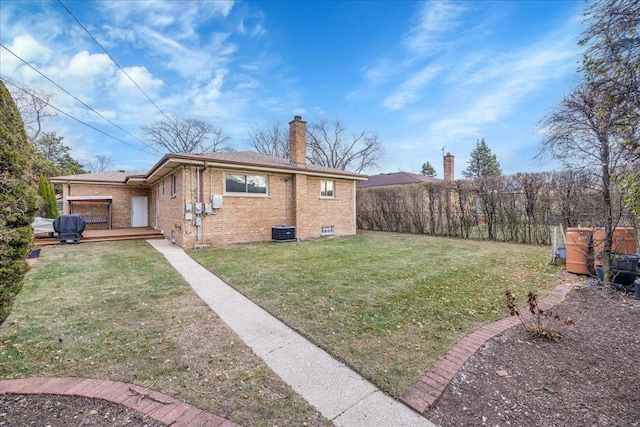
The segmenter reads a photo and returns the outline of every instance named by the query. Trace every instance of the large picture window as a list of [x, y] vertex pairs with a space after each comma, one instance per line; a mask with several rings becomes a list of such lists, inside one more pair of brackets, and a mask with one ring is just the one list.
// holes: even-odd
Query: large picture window
[[327, 198], [333, 198], [335, 197], [334, 188], [334, 181], [320, 181], [320, 197]]
[[259, 175], [237, 174], [227, 173], [225, 176], [225, 192], [228, 193], [253, 194], [260, 195], [264, 195], [268, 194], [268, 177], [265, 175]]

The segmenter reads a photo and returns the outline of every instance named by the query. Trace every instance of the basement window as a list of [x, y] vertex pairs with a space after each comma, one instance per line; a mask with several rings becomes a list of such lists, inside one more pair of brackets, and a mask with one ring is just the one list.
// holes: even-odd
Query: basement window
[[238, 174], [227, 173], [225, 176], [225, 193], [245, 194], [256, 195], [268, 195], [268, 177], [265, 175], [260, 175]]
[[325, 236], [328, 235], [334, 235], [335, 233], [333, 224], [332, 226], [322, 226], [321, 229], [321, 235]]

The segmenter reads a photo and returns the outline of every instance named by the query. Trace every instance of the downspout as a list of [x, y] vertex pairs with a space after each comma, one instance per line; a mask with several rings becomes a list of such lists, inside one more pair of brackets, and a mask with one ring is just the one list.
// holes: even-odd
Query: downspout
[[205, 185], [204, 180], [204, 176], [208, 168], [208, 165], [206, 159], [203, 163], [203, 169], [201, 179], [202, 179], [201, 186], [201, 198], [203, 205], [202, 226], [201, 224], [202, 236], [204, 236], [204, 229], [205, 217], [207, 216], [205, 213], [206, 210], [205, 205], [206, 199], [204, 196], [205, 191], [204, 189]]
[[357, 199], [356, 201], [357, 193], [357, 181], [355, 180], [354, 179], [352, 189], [353, 199], [352, 206], [353, 204], [352, 211], [352, 221], [353, 231], [357, 233], [357, 215], [356, 211], [357, 207]]
[[[68, 202], [68, 213], [71, 214], [73, 213], [72, 202], [71, 200], [67, 200], [67, 204]], [[69, 196], [71, 196], [71, 187], [69, 182], [67, 180], [66, 186], [67, 184], [67, 199], [68, 199]], [[64, 193], [63, 196], [64, 198]], [[64, 213], [64, 210], [63, 211]]]
[[201, 234], [202, 230], [203, 217], [202, 213], [203, 211], [201, 194], [200, 193], [201, 189], [200, 182], [200, 169], [198, 165], [196, 168], [196, 203], [200, 203], [200, 210], [194, 216], [196, 223], [196, 241], [199, 242], [203, 239]]
[[289, 212], [288, 203], [289, 183], [290, 179], [289, 176], [285, 176], [284, 180], [285, 186], [285, 224], [286, 224], [290, 225], [289, 220]]

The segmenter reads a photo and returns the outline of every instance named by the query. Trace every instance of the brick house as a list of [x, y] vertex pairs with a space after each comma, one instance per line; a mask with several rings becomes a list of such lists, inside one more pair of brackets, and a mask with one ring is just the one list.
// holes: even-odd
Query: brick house
[[433, 230], [435, 226], [446, 223], [446, 217], [457, 204], [459, 199], [454, 178], [454, 156], [448, 153], [443, 158], [444, 179], [424, 176], [407, 172], [386, 173], [369, 176], [367, 181], [358, 181], [357, 186], [357, 224], [358, 228], [366, 229], [418, 233], [424, 233], [426, 229]]
[[306, 163], [306, 123], [297, 115], [290, 124], [290, 159], [279, 158], [254, 152], [233, 152], [197, 154], [179, 153], [167, 154], [146, 173], [121, 171], [56, 177], [49, 179], [54, 184], [61, 185], [63, 192], [63, 213], [81, 214], [87, 220], [89, 228], [113, 228], [150, 227], [163, 231], [166, 237], [182, 247], [186, 247], [271, 240], [274, 229], [295, 227], [295, 238], [309, 239], [327, 235], [352, 235], [356, 233], [356, 182], [367, 179], [364, 175], [327, 168]]
[[390, 187], [426, 183], [446, 183], [450, 186], [454, 180], [454, 156], [448, 153], [443, 157], [444, 175], [444, 180], [438, 178], [425, 176], [404, 171], [389, 173], [383, 173], [376, 175], [370, 175], [367, 180], [357, 182], [357, 189], [369, 188]]

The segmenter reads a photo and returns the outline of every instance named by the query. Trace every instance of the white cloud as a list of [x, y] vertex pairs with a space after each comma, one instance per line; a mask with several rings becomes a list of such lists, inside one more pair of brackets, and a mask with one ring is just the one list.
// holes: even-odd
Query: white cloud
[[[412, 87], [422, 89], [421, 79], [432, 80], [434, 68], [424, 64], [425, 59], [440, 55], [445, 55], [460, 43], [459, 39], [462, 34], [456, 33], [458, 27], [462, 25], [462, 20], [467, 9], [466, 7], [446, 1], [421, 2], [414, 25], [406, 31], [399, 42], [397, 49], [391, 50], [391, 54], [377, 60], [374, 66], [362, 68], [364, 79], [369, 85], [378, 86], [391, 81], [396, 76], [404, 80], [393, 94], [387, 97], [384, 103], [384, 107], [394, 110], [401, 108], [410, 101], [419, 98], [418, 94], [412, 93]], [[348, 95], [348, 99], [354, 99], [362, 90], [355, 90]], [[422, 67], [422, 71], [415, 71], [416, 66]]]
[[227, 69], [216, 69], [213, 78], [205, 82], [194, 84], [187, 93], [177, 94], [173, 102], [177, 107], [184, 109], [177, 113], [182, 116], [190, 116], [199, 118], [214, 123], [218, 121], [222, 118], [231, 118], [238, 107], [243, 102], [241, 98], [237, 96], [225, 96], [223, 89], [225, 82], [225, 78], [229, 72]]
[[101, 43], [106, 44], [113, 46], [117, 46], [117, 42], [125, 42], [129, 43], [137, 41], [136, 32], [133, 28], [121, 28], [106, 24], [102, 26], [102, 34], [105, 39]]
[[50, 59], [51, 55], [50, 49], [40, 43], [30, 34], [23, 34], [14, 38], [9, 48], [17, 55], [27, 62], [37, 64], [47, 63]]
[[108, 55], [104, 54], [91, 54], [84, 50], [83, 50], [72, 57], [68, 65], [68, 73], [75, 78], [86, 79], [96, 79], [109, 77], [113, 75], [114, 65]]
[[184, 1], [138, 1], [116, 2], [106, 2], [99, 4], [104, 12], [109, 14], [123, 28], [147, 27], [162, 31], [171, 31], [174, 38], [179, 39], [184, 39], [197, 36], [197, 27], [217, 17], [226, 18], [230, 13], [234, 5], [233, 1], [217, 1], [188, 2]]
[[146, 91], [149, 90], [154, 90], [159, 88], [164, 85], [162, 80], [154, 77], [147, 69], [146, 67], [140, 66], [136, 66], [132, 67], [123, 67], [128, 77], [119, 69], [117, 73], [117, 86], [120, 88], [134, 88], [135, 86], [131, 80], [132, 80], [141, 88]]
[[397, 69], [397, 65], [390, 65], [388, 60], [384, 59], [378, 62], [377, 64], [370, 68], [363, 70], [365, 79], [374, 84], [378, 84], [383, 82], [387, 80], [390, 75], [394, 74], [396, 69]]
[[215, 77], [208, 82], [204, 89], [202, 93], [202, 99], [214, 100], [220, 97], [222, 91], [222, 87], [224, 83], [225, 76], [228, 74], [228, 70], [224, 69], [220, 69], [215, 71]]
[[211, 74], [211, 70], [225, 65], [228, 61], [230, 56], [237, 50], [236, 46], [227, 42], [228, 34], [219, 33], [214, 35], [207, 46], [190, 48], [164, 34], [145, 28], [142, 32], [141, 36], [146, 39], [149, 47], [154, 53], [160, 56], [161, 60], [159, 64], [179, 74], [183, 77], [206, 80]]
[[420, 93], [425, 87], [430, 82], [442, 71], [442, 67], [438, 66], [430, 65], [414, 74], [406, 81], [402, 84], [399, 90], [385, 100], [384, 106], [392, 110], [397, 110], [403, 107], [420, 96]]
[[444, 36], [448, 34], [453, 30], [460, 25], [460, 17], [467, 10], [464, 6], [446, 1], [423, 2], [419, 15], [419, 20], [415, 26], [407, 33], [404, 39], [404, 44], [411, 51], [418, 54], [423, 55], [434, 53], [442, 48], [448, 42]]
[[263, 11], [258, 11], [258, 12], [248, 15], [240, 19], [237, 30], [241, 34], [248, 35], [251, 37], [257, 37], [267, 34], [263, 24], [265, 17]]

